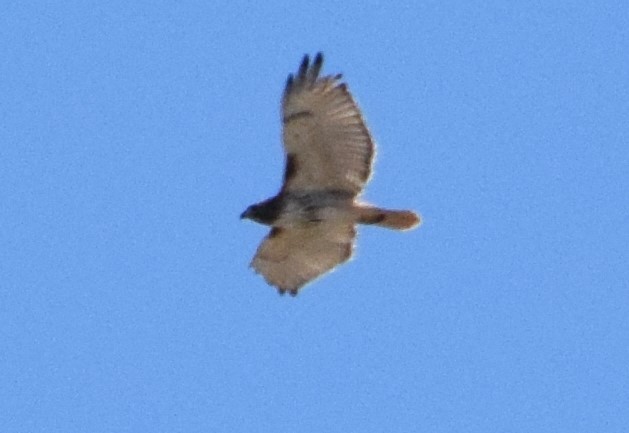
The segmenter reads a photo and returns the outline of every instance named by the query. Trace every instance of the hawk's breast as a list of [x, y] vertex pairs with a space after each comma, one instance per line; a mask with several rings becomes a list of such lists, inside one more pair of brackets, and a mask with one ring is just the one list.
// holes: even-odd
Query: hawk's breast
[[321, 190], [317, 191], [298, 191], [282, 194], [282, 209], [274, 225], [280, 227], [299, 227], [310, 224], [324, 221], [327, 222], [336, 221], [341, 222], [352, 221], [352, 214], [353, 194], [347, 192], [334, 190]]

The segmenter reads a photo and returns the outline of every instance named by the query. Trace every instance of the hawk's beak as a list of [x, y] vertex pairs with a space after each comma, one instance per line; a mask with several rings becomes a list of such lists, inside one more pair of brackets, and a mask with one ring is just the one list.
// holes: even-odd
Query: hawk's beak
[[240, 219], [245, 219], [249, 217], [249, 209], [245, 210], [240, 216]]

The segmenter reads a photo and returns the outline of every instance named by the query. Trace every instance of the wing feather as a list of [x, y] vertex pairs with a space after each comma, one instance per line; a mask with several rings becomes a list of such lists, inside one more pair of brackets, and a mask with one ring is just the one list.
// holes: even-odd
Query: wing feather
[[319, 52], [310, 66], [308, 56], [304, 57], [296, 76], [290, 75], [288, 79], [282, 102], [283, 140], [287, 158], [292, 157], [298, 170], [291, 176], [286, 176], [282, 191], [333, 189], [351, 191], [355, 196], [361, 192], [371, 173], [371, 167], [374, 154], [374, 144], [360, 111], [345, 83], [340, 83], [341, 75], [319, 77], [323, 57]]
[[351, 257], [356, 232], [352, 224], [343, 224], [328, 222], [322, 222], [303, 228], [273, 228], [258, 248], [251, 265], [257, 273], [261, 274], [269, 284], [276, 286], [281, 293], [288, 291], [292, 294], [296, 294], [303, 285], [329, 271], [339, 264], [347, 260]]

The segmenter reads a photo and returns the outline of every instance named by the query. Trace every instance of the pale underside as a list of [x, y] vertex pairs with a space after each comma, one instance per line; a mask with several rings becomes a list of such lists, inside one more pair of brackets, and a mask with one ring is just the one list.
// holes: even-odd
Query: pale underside
[[334, 222], [320, 222], [304, 228], [274, 229], [265, 239], [260, 246], [253, 260], [252, 265], [256, 271], [262, 274], [268, 283], [276, 286], [281, 293], [288, 291], [292, 294], [296, 294], [298, 289], [311, 280], [330, 270], [351, 257], [355, 233], [354, 224], [341, 224]]
[[[324, 194], [328, 191], [343, 194], [347, 197], [345, 205], [346, 209], [361, 192], [371, 173], [371, 166], [374, 153], [374, 144], [360, 112], [345, 84], [339, 82], [341, 75], [318, 78], [322, 60], [318, 55], [311, 66], [306, 57], [295, 77], [289, 76], [282, 102], [283, 142], [287, 160], [285, 178], [280, 194]], [[318, 221], [308, 224], [282, 224], [281, 229], [276, 226], [261, 244], [251, 264], [253, 268], [282, 293], [288, 291], [295, 294], [300, 287], [350, 258], [355, 235], [354, 222], [348, 220], [346, 212], [324, 212]], [[287, 215], [278, 218], [286, 222]], [[325, 207], [329, 203], [320, 203]]]
[[356, 195], [361, 192], [370, 175], [374, 149], [372, 138], [364, 122], [360, 111], [344, 83], [339, 83], [340, 76], [316, 79], [312, 74], [316, 72], [316, 63], [302, 75], [298, 75], [292, 83], [288, 85], [282, 101], [283, 141], [286, 154], [295, 156], [296, 170], [293, 176], [285, 181], [284, 190], [317, 190], [332, 189], [350, 191]]

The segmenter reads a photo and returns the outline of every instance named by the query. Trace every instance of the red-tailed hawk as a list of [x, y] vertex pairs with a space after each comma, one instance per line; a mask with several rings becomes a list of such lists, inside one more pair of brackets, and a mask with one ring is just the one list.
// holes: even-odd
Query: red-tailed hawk
[[419, 224], [421, 218], [412, 211], [383, 209], [358, 202], [357, 199], [370, 176], [375, 147], [361, 114], [345, 83], [341, 82], [342, 75], [318, 77], [324, 59], [319, 52], [311, 65], [306, 54], [296, 75], [289, 74], [282, 100], [283, 139], [286, 156], [284, 179], [280, 192], [274, 197], [249, 207], [241, 216], [272, 227], [270, 232], [260, 245], [250, 265], [283, 295], [287, 291], [294, 296], [302, 286], [350, 258], [356, 234], [355, 224], [371, 224], [398, 230], [411, 229]]

